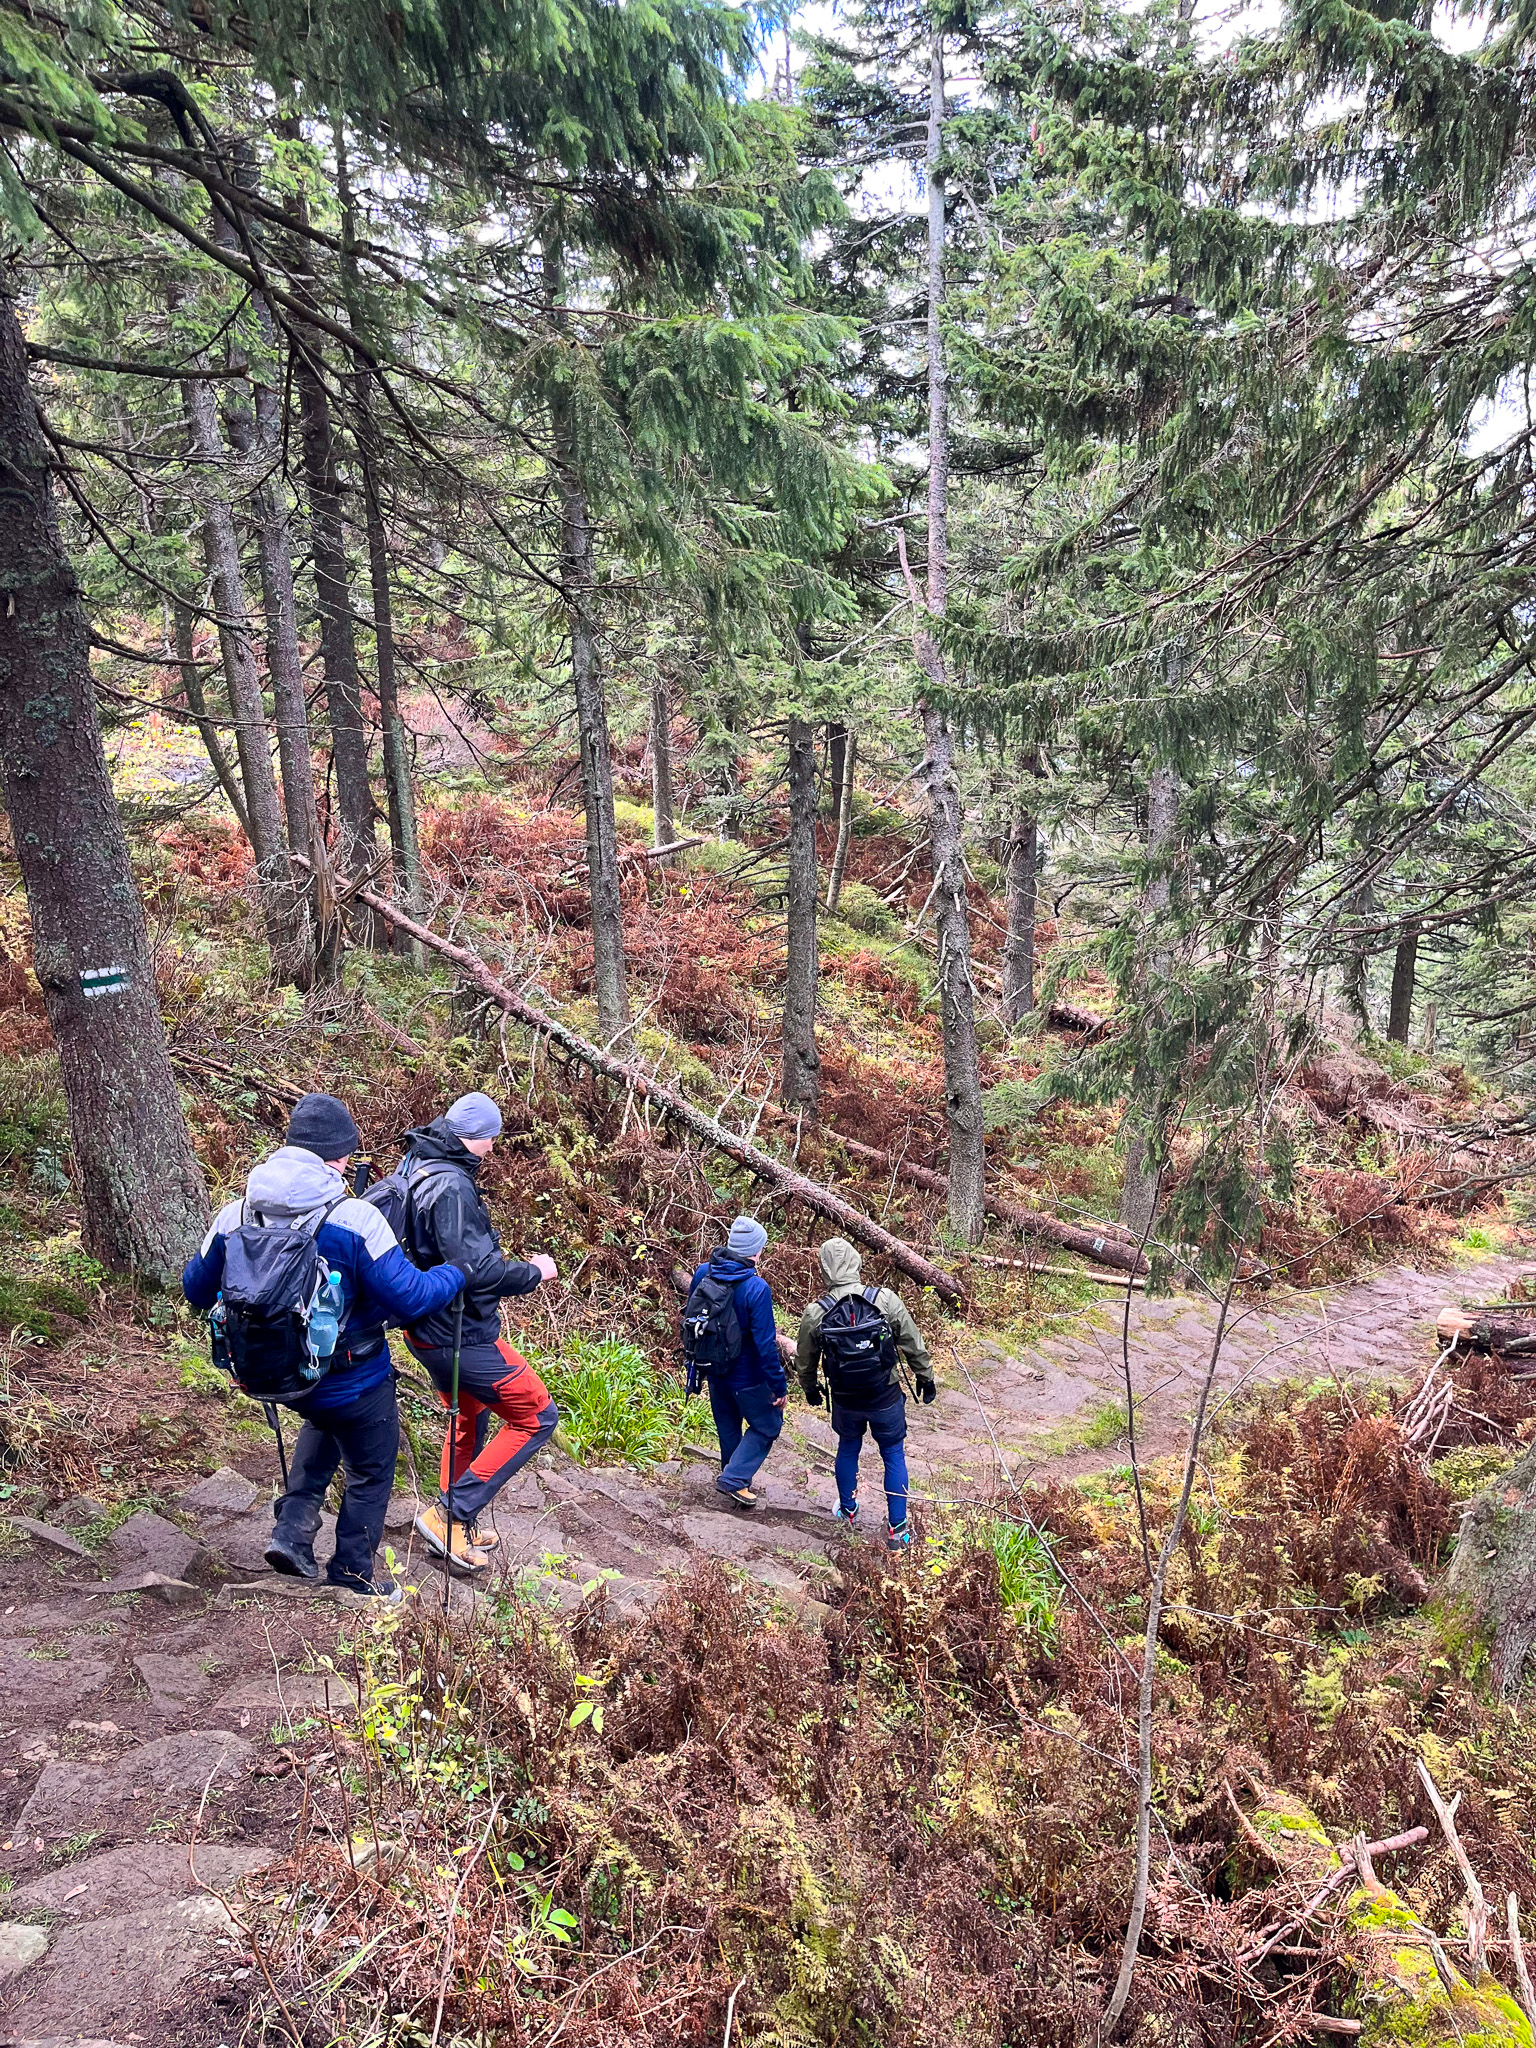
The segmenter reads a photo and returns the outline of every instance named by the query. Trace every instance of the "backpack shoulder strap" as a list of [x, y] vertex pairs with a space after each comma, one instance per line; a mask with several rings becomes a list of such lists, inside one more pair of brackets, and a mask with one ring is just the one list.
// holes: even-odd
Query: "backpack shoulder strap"
[[818, 1299], [816, 1305], [822, 1312], [824, 1318], [836, 1304], [836, 1298], [829, 1294]]
[[879, 1288], [874, 1286], [866, 1286], [863, 1290], [863, 1298], [866, 1303], [878, 1310], [878, 1304]]

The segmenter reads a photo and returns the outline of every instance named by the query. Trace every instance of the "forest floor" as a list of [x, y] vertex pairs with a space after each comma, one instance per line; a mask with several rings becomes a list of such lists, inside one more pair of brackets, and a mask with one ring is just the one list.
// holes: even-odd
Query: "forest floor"
[[[356, 1614], [272, 1578], [262, 1566], [275, 1455], [248, 1432], [235, 1463], [199, 1480], [188, 1471], [219, 1453], [205, 1443], [137, 1474], [134, 1515], [121, 1521], [75, 1493], [40, 1502], [8, 1535], [0, 1635], [0, 1977], [12, 1970], [0, 2042], [61, 2045], [82, 2039], [163, 2048], [235, 2042], [259, 1980], [242, 1930], [241, 1879], [287, 1856], [309, 1803], [307, 1772], [328, 1768], [352, 1716]], [[691, 1409], [684, 1456], [653, 1470], [580, 1466], [552, 1450], [497, 1501], [499, 1596], [582, 1614], [595, 1596], [620, 1615], [637, 1613], [705, 1559], [719, 1559], [811, 1615], [846, 1539], [831, 1521], [831, 1437], [825, 1418], [796, 1399], [764, 1477], [762, 1509], [743, 1518], [714, 1495], [707, 1410]], [[939, 1355], [940, 1400], [912, 1414], [909, 1444], [919, 1529], [942, 1503], [995, 1499], [1000, 1485], [1113, 1471], [1125, 1459], [1123, 1296], [1086, 1306], [1058, 1331], [1012, 1353], [990, 1341]], [[1220, 1357], [1217, 1402], [1280, 1380], [1407, 1384], [1429, 1363], [1436, 1309], [1472, 1288], [1486, 1298], [1522, 1268], [1503, 1256], [1458, 1269], [1391, 1268], [1342, 1288], [1238, 1302]], [[1211, 1351], [1216, 1311], [1208, 1301], [1131, 1298], [1128, 1347], [1142, 1446], [1153, 1457], [1178, 1442]], [[413, 1550], [409, 1495], [393, 1503], [390, 1539], [402, 1578], [434, 1602], [444, 1582]], [[141, 1410], [189, 1401], [148, 1363], [132, 1396]], [[479, 1604], [459, 1585], [456, 1609]], [[867, 1451], [865, 1489], [878, 1482]]]

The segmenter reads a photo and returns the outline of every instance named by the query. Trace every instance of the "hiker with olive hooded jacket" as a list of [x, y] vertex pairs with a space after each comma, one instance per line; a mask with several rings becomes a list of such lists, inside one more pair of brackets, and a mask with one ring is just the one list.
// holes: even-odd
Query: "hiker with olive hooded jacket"
[[838, 1441], [835, 1463], [839, 1519], [851, 1528], [858, 1526], [857, 1474], [866, 1427], [882, 1455], [888, 1512], [886, 1546], [896, 1552], [909, 1543], [907, 1466], [905, 1460], [906, 1404], [898, 1379], [898, 1354], [909, 1363], [920, 1398], [927, 1404], [937, 1397], [931, 1358], [913, 1317], [893, 1290], [863, 1286], [859, 1251], [843, 1238], [830, 1238], [820, 1248], [820, 1266], [828, 1291], [804, 1311], [797, 1337], [796, 1368], [808, 1404], [819, 1407], [823, 1398], [819, 1375], [826, 1378], [833, 1429]]
[[[555, 1261], [543, 1253], [526, 1260], [505, 1258], [478, 1184], [479, 1173], [503, 1127], [500, 1110], [490, 1098], [477, 1090], [457, 1099], [440, 1119], [409, 1132], [401, 1172], [408, 1190], [407, 1232], [413, 1257], [429, 1271], [450, 1260], [466, 1272], [459, 1350], [460, 1413], [442, 1453], [440, 1499], [417, 1515], [414, 1526], [432, 1553], [447, 1558], [451, 1507], [451, 1567], [463, 1572], [483, 1570], [500, 1539], [482, 1520], [499, 1490], [546, 1445], [559, 1422], [556, 1404], [534, 1368], [501, 1335], [501, 1300], [526, 1294], [558, 1277]], [[451, 1306], [406, 1323], [407, 1345], [428, 1371], [446, 1406], [452, 1382], [457, 1314]], [[487, 1442], [491, 1415], [502, 1425]]]

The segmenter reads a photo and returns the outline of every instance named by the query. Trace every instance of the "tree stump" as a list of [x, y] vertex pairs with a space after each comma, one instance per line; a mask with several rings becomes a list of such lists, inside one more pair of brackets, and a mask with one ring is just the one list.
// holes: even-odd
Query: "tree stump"
[[1463, 1609], [1491, 1635], [1493, 1680], [1507, 1697], [1517, 1689], [1536, 1640], [1536, 1450], [1533, 1446], [1513, 1467], [1474, 1499], [1465, 1512], [1446, 1582], [1447, 1600]]

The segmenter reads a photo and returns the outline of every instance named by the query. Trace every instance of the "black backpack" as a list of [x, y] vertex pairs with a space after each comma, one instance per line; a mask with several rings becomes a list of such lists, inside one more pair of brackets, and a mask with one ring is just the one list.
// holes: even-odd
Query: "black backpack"
[[317, 1233], [338, 1203], [326, 1205], [310, 1225], [282, 1227], [249, 1220], [243, 1205], [240, 1225], [226, 1237], [223, 1286], [209, 1318], [213, 1359], [249, 1397], [262, 1402], [293, 1401], [312, 1391], [342, 1352], [340, 1345], [330, 1356], [318, 1356], [310, 1342], [309, 1321], [330, 1270], [316, 1248]]
[[877, 1307], [879, 1289], [867, 1286], [860, 1294], [821, 1298], [818, 1304], [822, 1311], [819, 1338], [822, 1367], [834, 1398], [841, 1406], [853, 1408], [877, 1406], [890, 1392], [897, 1370], [896, 1348], [890, 1326]]
[[412, 1169], [407, 1159], [390, 1175], [368, 1185], [358, 1198], [375, 1207], [388, 1224], [407, 1258], [412, 1264], [424, 1269], [431, 1263], [443, 1263], [435, 1254], [435, 1247], [427, 1247], [420, 1240], [416, 1217], [416, 1196], [434, 1176], [431, 1162]]
[[682, 1340], [686, 1372], [686, 1395], [700, 1392], [701, 1381], [712, 1372], [726, 1370], [740, 1358], [744, 1343], [735, 1304], [735, 1282], [708, 1270], [692, 1289], [682, 1312]]

